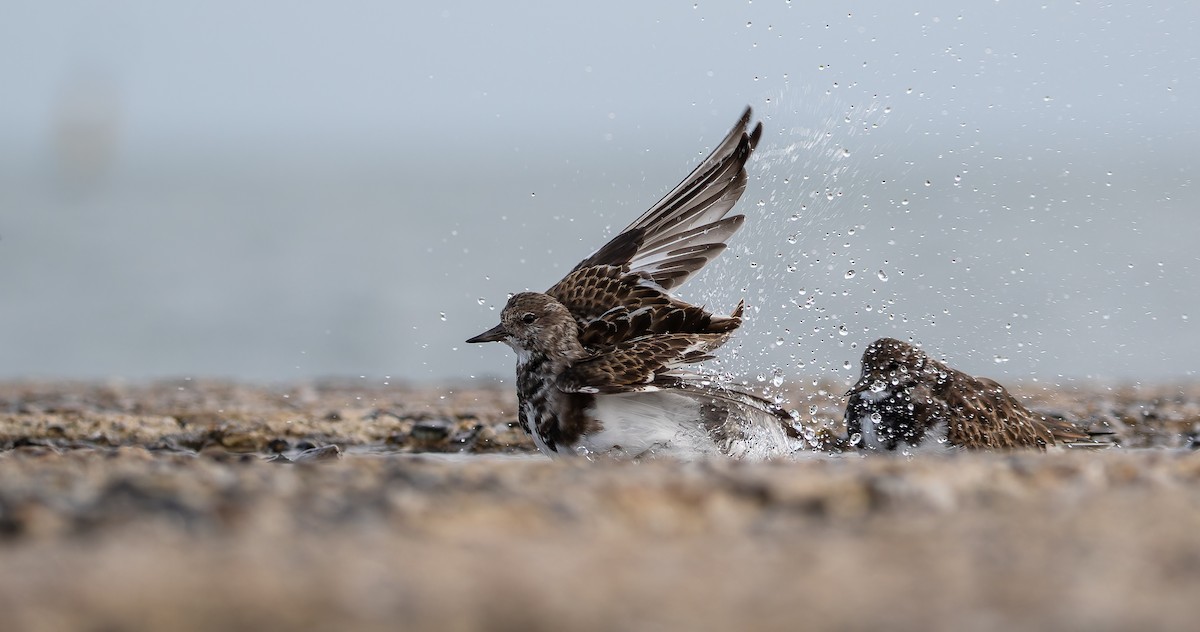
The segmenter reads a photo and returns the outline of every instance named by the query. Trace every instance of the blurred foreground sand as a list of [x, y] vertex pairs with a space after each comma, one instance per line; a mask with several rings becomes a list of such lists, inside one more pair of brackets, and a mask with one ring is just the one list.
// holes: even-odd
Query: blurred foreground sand
[[[479, 629], [513, 630], [692, 629], [1195, 629], [1200, 580], [1200, 452], [1189, 449], [1200, 426], [1200, 385], [1019, 392], [1037, 406], [1112, 429], [1124, 445], [1154, 448], [902, 458], [821, 455], [788, 463], [553, 462], [531, 454], [523, 437], [512, 429], [511, 393], [489, 389], [410, 389], [331, 384], [262, 388], [235, 384], [178, 382], [136, 386], [81, 384], [0, 384], [0, 629], [40, 630]], [[831, 388], [792, 393], [809, 422], [835, 425], [839, 399]], [[267, 457], [332, 444], [343, 447], [344, 457], [292, 463]]]

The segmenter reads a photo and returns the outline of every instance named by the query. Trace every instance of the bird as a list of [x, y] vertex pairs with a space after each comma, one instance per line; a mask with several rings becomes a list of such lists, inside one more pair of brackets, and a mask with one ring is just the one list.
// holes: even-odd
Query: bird
[[764, 133], [761, 122], [750, 128], [752, 111], [748, 107], [722, 141], [683, 181], [546, 291], [513, 293], [500, 313], [500, 323], [466, 342], [504, 342], [517, 353], [516, 380], [519, 423], [541, 452], [554, 457], [571, 456], [629, 458], [670, 457], [687, 459], [718, 455], [750, 459], [786, 455], [806, 446], [792, 415], [776, 403], [732, 387], [693, 366], [709, 359], [743, 322], [746, 304], [741, 300], [729, 315], [717, 315], [672, 294], [726, 248], [728, 239], [745, 223], [745, 215], [728, 215], [748, 187], [746, 164]]
[[846, 394], [848, 400], [844, 418], [850, 445], [861, 450], [907, 453], [952, 451], [959, 449], [1004, 450], [1022, 448], [1045, 450], [1050, 447], [1075, 444], [1092, 446], [1091, 435], [1069, 421], [1032, 412], [1000, 384], [988, 378], [976, 377], [950, 367], [912, 344], [892, 338], [881, 338], [868, 345], [863, 354], [861, 376]]

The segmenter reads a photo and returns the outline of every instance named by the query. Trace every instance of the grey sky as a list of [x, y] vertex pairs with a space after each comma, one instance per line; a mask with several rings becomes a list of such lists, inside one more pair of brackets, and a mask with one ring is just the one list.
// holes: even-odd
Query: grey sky
[[555, 133], [617, 126], [606, 122], [609, 112], [656, 124], [694, 119], [697, 109], [723, 111], [790, 86], [823, 90], [837, 83], [894, 99], [910, 87], [927, 95], [927, 118], [979, 116], [980, 107], [998, 107], [1001, 122], [1044, 129], [1061, 122], [1069, 133], [1111, 126], [1118, 136], [1179, 132], [1196, 90], [1198, 7], [1192, 3], [1050, 3], [1044, 7], [1019, 2], [849, 3], [758, 2], [754, 3], [544, 3], [517, 6], [499, 3], [214, 3], [117, 2], [29, 2], [10, 4], [0, 28], [1, 69], [6, 89], [4, 137], [36, 141], [67, 82], [95, 73], [112, 81], [119, 92], [130, 144], [211, 139], [374, 139], [385, 133], [398, 140], [418, 131], [450, 127], [449, 134], [527, 135], [540, 128]]
[[273, 379], [344, 373], [439, 379], [510, 372], [511, 358], [500, 349], [465, 349], [457, 342], [487, 325], [507, 292], [545, 286], [673, 185], [749, 103], [764, 117], [769, 133], [742, 211], [752, 215], [746, 234], [712, 273], [684, 293], [727, 310], [741, 293], [757, 296], [760, 310], [730, 366], [749, 375], [776, 366], [788, 374], [846, 373], [865, 343], [879, 335], [913, 335], [968, 368], [1021, 376], [1169, 376], [1187, 373], [1200, 346], [1200, 300], [1195, 297], [1196, 171], [1200, 6], [1193, 3], [809, 3], [748, 3], [355, 3], [19, 2], [0, 7], [0, 294], [0, 375], [229, 375]]

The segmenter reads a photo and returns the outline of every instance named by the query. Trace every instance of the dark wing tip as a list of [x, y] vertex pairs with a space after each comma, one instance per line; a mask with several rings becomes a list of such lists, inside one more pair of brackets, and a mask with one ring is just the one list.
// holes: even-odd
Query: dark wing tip
[[763, 134], [763, 126], [761, 121], [759, 121], [750, 133], [748, 137], [748, 145], [750, 150], [753, 151], [756, 147]]
[[753, 111], [752, 106], [747, 105], [734, 128], [742, 127], [743, 128], [748, 124], [752, 117]]
[[739, 119], [733, 128], [734, 132], [741, 130], [742, 136], [746, 138], [748, 146], [751, 151], [756, 147], [763, 133], [763, 126], [761, 120], [747, 133], [745, 131], [752, 117], [753, 113], [752, 107], [748, 105]]
[[744, 299], [741, 299], [731, 314], [729, 318], [741, 319], [744, 313], [745, 303]]

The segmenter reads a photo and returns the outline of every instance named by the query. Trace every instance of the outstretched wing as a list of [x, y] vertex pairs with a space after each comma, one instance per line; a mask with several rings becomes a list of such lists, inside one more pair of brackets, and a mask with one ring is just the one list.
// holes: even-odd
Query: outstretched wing
[[[667, 313], [682, 313], [681, 323], [674, 323], [674, 318], [654, 317], [649, 333], [721, 333], [734, 330], [740, 323], [738, 314], [728, 317], [713, 316], [702, 308], [690, 305], [669, 295], [670, 290], [680, 285], [726, 248], [726, 241], [743, 224], [744, 216], [725, 217], [745, 190], [747, 182], [745, 164], [762, 135], [761, 123], [748, 132], [751, 111], [748, 107], [737, 123], [711, 154], [678, 185], [642, 215], [546, 292], [568, 308], [585, 332], [614, 307], [625, 307], [631, 312], [646, 308]], [[629, 338], [603, 339], [593, 335], [593, 343], [615, 344]], [[684, 329], [668, 328], [667, 324], [681, 324]]]
[[660, 334], [644, 336], [620, 343], [592, 357], [576, 362], [558, 377], [558, 388], [566, 392], [597, 393], [612, 393], [654, 390], [664, 385], [674, 386], [678, 380], [668, 375], [673, 369], [712, 358], [708, 354], [724, 342], [728, 334]]
[[761, 122], [747, 132], [752, 111], [749, 107], [713, 152], [680, 183], [636, 220], [596, 252], [576, 266], [575, 270], [601, 265], [622, 267], [651, 280], [667, 291], [682, 284], [726, 247], [725, 241], [743, 224], [744, 216], [725, 217], [742, 195], [747, 185], [746, 163], [762, 135]]

